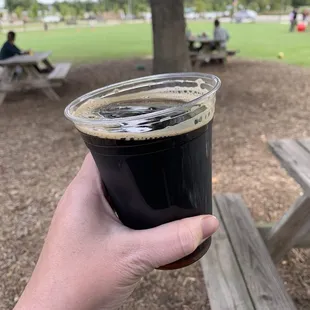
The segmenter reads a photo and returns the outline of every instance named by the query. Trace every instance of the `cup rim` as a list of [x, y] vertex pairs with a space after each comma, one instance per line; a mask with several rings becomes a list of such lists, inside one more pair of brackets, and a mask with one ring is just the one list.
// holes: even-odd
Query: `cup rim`
[[[88, 119], [81, 117], [74, 116], [70, 111], [73, 107], [95, 97], [101, 93], [107, 92], [120, 87], [128, 86], [144, 82], [154, 82], [158, 81], [163, 80], [163, 83], [170, 79], [181, 78], [179, 79], [191, 78], [212, 79], [215, 83], [211, 90], [204, 94], [190, 101], [182, 106], [190, 107], [195, 105], [201, 101], [213, 95], [219, 89], [221, 85], [221, 81], [216, 75], [203, 73], [191, 72], [184, 72], [182, 73], [170, 73], [164, 74], [150, 75], [138, 78], [128, 80], [112, 84], [96, 89], [81, 96], [77, 98], [67, 105], [64, 112], [66, 118], [76, 124], [93, 125], [110, 125], [121, 122], [128, 121], [143, 119], [147, 117], [149, 118], [161, 116], [171, 112], [175, 111], [175, 107], [170, 108], [159, 111], [152, 112], [145, 114], [137, 115], [124, 118], [102, 119], [97, 120], [93, 119]], [[133, 90], [134, 88], [137, 86], [133, 86]]]

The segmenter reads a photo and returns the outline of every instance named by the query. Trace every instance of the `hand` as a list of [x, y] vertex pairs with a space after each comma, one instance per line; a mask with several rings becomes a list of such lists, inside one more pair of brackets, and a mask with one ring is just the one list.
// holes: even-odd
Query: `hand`
[[208, 215], [193, 217], [173, 222], [148, 230], [133, 230], [126, 227], [118, 220], [104, 196], [98, 171], [90, 153], [86, 158], [79, 172], [67, 189], [58, 205], [51, 223], [47, 237], [40, 256], [32, 276], [15, 309], [46, 309], [72, 309], [76, 310], [101, 309], [118, 309], [133, 291], [140, 278], [155, 268], [171, 263], [193, 252], [201, 242], [215, 232], [218, 226], [218, 222], [215, 217]]

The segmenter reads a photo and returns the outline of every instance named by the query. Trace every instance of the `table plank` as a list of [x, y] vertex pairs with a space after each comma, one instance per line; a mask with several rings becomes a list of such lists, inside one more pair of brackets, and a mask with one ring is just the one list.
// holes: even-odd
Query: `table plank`
[[310, 139], [298, 139], [298, 143], [301, 144], [310, 154]]
[[294, 178], [296, 182], [300, 184], [306, 194], [307, 193], [310, 197], [310, 154], [304, 146], [297, 142], [298, 141], [285, 139], [281, 140], [270, 141], [269, 144], [271, 150], [274, 154], [279, 160], [282, 166], [287, 170], [288, 174]]
[[43, 60], [48, 58], [51, 53], [51, 51], [48, 51], [44, 52], [37, 52], [32, 55], [17, 55], [4, 60], [0, 60], [0, 65], [3, 66], [23, 65], [34, 64], [36, 64], [42, 61]]
[[247, 310], [255, 310], [246, 287], [244, 281], [242, 274], [231, 246], [222, 220], [219, 213], [218, 208], [215, 202], [213, 202], [213, 214], [220, 220], [220, 226], [218, 230], [212, 238], [212, 243], [208, 252], [200, 261], [202, 268], [206, 286], [212, 310], [213, 309]]
[[[266, 238], [269, 236], [272, 229], [277, 223], [278, 222], [269, 222], [267, 223], [261, 222], [257, 223], [256, 222], [256, 227], [266, 244]], [[296, 239], [292, 247], [295, 248], [310, 248], [310, 231], [307, 233], [301, 232]], [[310, 229], [310, 225], [308, 225], [309, 227], [309, 231]]]
[[263, 241], [259, 233], [256, 228], [249, 211], [240, 196], [232, 194], [215, 196], [216, 203], [220, 206], [219, 210], [225, 226], [226, 230], [229, 235], [229, 239], [238, 262], [243, 274], [244, 279], [256, 310], [261, 310], [296, 309], [290, 297], [286, 291], [282, 281]]
[[55, 65], [53, 71], [47, 76], [48, 80], [64, 80], [68, 74], [70, 69], [72, 65], [71, 63], [59, 63]]

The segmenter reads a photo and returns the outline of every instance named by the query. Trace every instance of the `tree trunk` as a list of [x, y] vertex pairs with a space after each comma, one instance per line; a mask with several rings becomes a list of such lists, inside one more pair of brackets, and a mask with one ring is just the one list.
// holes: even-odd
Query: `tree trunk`
[[185, 34], [185, 24], [183, 0], [150, 0], [152, 13], [153, 39], [153, 70], [154, 74], [161, 73], [191, 71], [191, 66], [188, 49]]

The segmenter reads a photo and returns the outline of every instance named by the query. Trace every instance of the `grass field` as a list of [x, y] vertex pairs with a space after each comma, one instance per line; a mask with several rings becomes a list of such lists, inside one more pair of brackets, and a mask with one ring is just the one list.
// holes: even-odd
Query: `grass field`
[[[39, 31], [31, 31], [18, 33], [17, 45], [25, 49], [31, 48], [35, 51], [49, 50], [53, 51], [53, 60], [69, 60], [77, 63], [96, 62], [108, 59], [120, 59], [138, 57], [152, 54], [152, 40], [151, 25], [147, 24], [121, 24], [117, 25], [94, 28], [76, 28], [52, 30], [47, 32]], [[284, 61], [288, 63], [310, 66], [310, 33], [288, 33], [288, 25], [272, 24], [259, 23], [261, 24], [224, 24], [224, 27], [231, 33], [231, 39], [229, 43], [229, 48], [236, 49], [240, 49], [240, 57], [263, 59], [276, 60], [279, 52], [283, 52], [285, 55]], [[197, 33], [206, 32], [211, 35], [213, 27], [211, 23], [205, 22], [190, 22], [189, 27], [193, 33]], [[5, 34], [0, 34], [0, 39], [5, 40]]]

